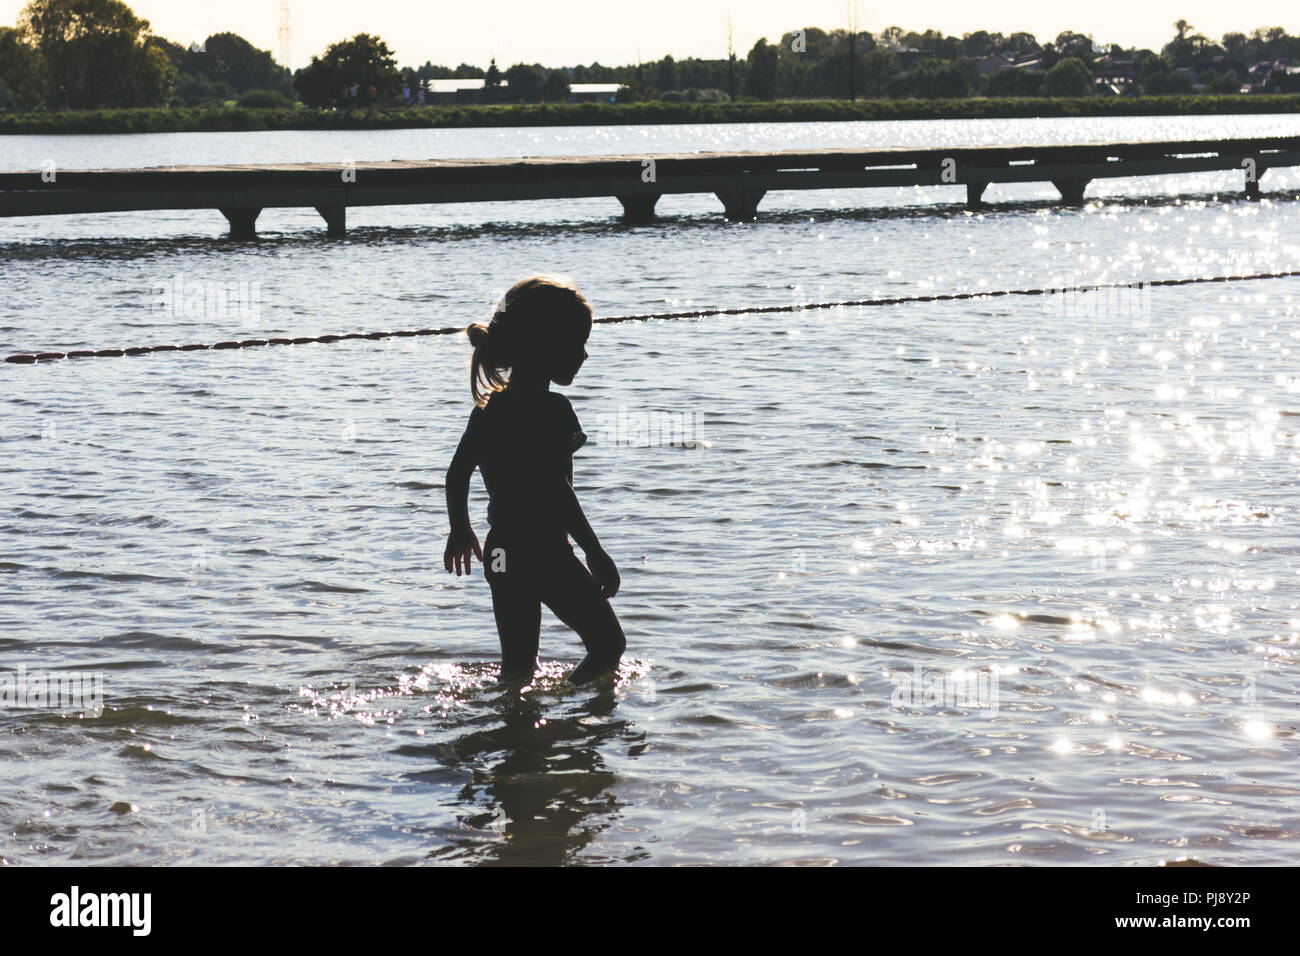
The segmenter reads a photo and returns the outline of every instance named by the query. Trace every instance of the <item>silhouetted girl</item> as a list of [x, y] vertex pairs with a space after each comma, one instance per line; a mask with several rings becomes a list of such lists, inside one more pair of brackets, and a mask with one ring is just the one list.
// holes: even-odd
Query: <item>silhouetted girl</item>
[[[445, 484], [450, 531], [443, 561], [448, 572], [469, 573], [472, 554], [484, 563], [502, 649], [502, 680], [530, 680], [536, 669], [542, 603], [578, 634], [588, 653], [568, 677], [572, 683], [583, 683], [615, 670], [625, 648], [625, 636], [608, 600], [619, 591], [620, 574], [589, 525], [572, 487], [572, 453], [587, 440], [567, 398], [549, 390], [549, 384], [570, 385], [588, 355], [584, 347], [592, 329], [592, 309], [574, 284], [546, 275], [520, 280], [507, 291], [488, 325], [473, 324], [466, 330], [474, 348], [470, 376], [475, 407], [449, 467]], [[482, 549], [468, 519], [469, 478], [478, 467], [488, 494], [488, 533]], [[585, 550], [586, 566], [576, 558], [568, 537]]]

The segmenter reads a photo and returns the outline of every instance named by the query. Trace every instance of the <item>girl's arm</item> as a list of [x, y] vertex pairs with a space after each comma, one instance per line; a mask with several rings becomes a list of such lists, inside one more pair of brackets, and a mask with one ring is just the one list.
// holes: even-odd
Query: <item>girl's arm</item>
[[614, 561], [601, 546], [583, 511], [574, 489], [566, 478], [560, 480], [559, 509], [566, 530], [587, 556], [588, 569], [601, 587], [602, 595], [606, 598], [614, 597], [620, 587], [621, 579]]
[[468, 499], [470, 480], [477, 463], [471, 427], [466, 428], [446, 473], [444, 485], [450, 530], [444, 554], [444, 567], [450, 573], [454, 570], [457, 575], [470, 574], [471, 554], [483, 560], [482, 550], [471, 525], [468, 509]]

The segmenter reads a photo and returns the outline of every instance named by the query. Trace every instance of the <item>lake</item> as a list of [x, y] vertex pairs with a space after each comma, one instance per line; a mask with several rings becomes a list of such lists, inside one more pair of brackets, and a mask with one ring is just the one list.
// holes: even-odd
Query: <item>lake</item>
[[[1181, 857], [1226, 864], [1295, 864], [1300, 827], [1295, 684], [1300, 653], [1300, 537], [1296, 533], [1300, 422], [1300, 279], [597, 325], [569, 397], [592, 440], [575, 458], [575, 481], [590, 520], [623, 572], [617, 608], [630, 646], [614, 692], [569, 690], [561, 677], [582, 655], [576, 636], [545, 615], [542, 677], [521, 696], [493, 687], [498, 648], [487, 585], [443, 572], [443, 474], [470, 408], [464, 336], [0, 366], [0, 665], [1, 857], [5, 863], [1152, 864]], [[615, 199], [351, 209], [347, 239], [330, 241], [313, 210], [265, 210], [256, 243], [230, 243], [215, 209], [1, 220], [0, 353], [456, 325], [485, 319], [508, 284], [533, 270], [571, 274], [604, 316], [1300, 269], [1300, 169], [1267, 173], [1261, 203], [1244, 202], [1239, 172], [1094, 182], [1084, 208], [1059, 208], [1051, 184], [992, 185], [981, 213], [965, 212], [962, 187], [769, 193], [755, 223], [727, 223], [714, 196], [664, 196], [655, 225], [625, 226]], [[904, 145], [925, 146], [1300, 134], [1300, 115], [0, 138], [0, 169], [57, 168]], [[22, 682], [49, 691], [82, 681], [76, 701], [13, 697]], [[648, 442], [655, 423], [685, 425], [689, 441]], [[481, 539], [485, 498], [475, 478], [471, 509]]]

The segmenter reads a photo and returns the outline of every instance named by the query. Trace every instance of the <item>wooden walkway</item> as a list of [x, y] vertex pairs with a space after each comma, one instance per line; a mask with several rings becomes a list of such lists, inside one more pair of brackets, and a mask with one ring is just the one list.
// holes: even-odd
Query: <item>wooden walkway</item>
[[730, 219], [751, 220], [768, 191], [953, 185], [965, 188], [966, 205], [978, 209], [990, 183], [1051, 182], [1066, 204], [1081, 204], [1087, 184], [1096, 179], [1226, 170], [1242, 171], [1245, 196], [1258, 199], [1260, 179], [1268, 168], [1300, 165], [1300, 136], [1267, 138], [946, 148], [829, 149], [809, 151], [725, 152], [649, 155], [466, 159], [335, 164], [164, 167], [120, 170], [38, 170], [0, 173], [0, 216], [80, 214], [135, 210], [218, 209], [227, 217], [232, 238], [253, 239], [260, 210], [272, 207], [314, 207], [324, 217], [330, 235], [343, 236], [349, 206], [515, 201], [610, 196], [620, 200], [626, 222], [651, 222], [657, 200], [664, 194], [714, 193]]

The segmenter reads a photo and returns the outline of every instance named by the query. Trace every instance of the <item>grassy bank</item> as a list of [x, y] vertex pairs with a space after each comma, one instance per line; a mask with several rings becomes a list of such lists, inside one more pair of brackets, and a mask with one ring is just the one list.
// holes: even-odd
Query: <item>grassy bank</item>
[[1300, 95], [1187, 95], [1122, 98], [971, 98], [951, 100], [820, 100], [720, 103], [540, 104], [478, 106], [474, 105], [331, 112], [304, 108], [260, 109], [229, 107], [202, 109], [135, 109], [13, 114], [0, 114], [0, 134], [40, 134], [137, 133], [253, 130], [298, 130], [731, 123], [1099, 116], [1188, 115], [1300, 112]]

